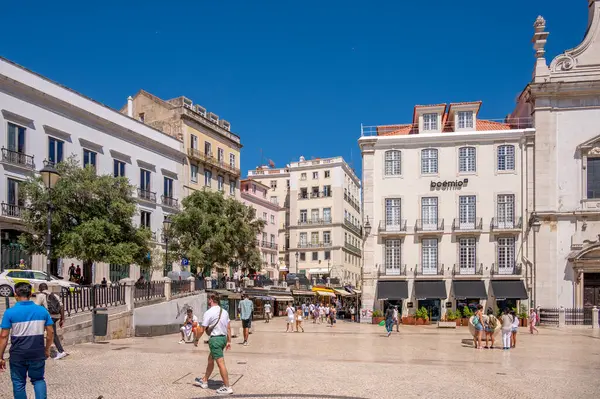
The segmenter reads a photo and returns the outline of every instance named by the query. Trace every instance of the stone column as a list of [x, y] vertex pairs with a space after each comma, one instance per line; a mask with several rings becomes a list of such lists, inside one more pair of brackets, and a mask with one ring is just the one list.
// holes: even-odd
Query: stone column
[[164, 292], [165, 298], [168, 302], [171, 298], [171, 284], [172, 280], [168, 277], [164, 277]]
[[134, 288], [135, 280], [134, 280], [130, 278], [124, 278], [119, 281], [119, 283], [125, 286], [125, 302], [127, 306], [128, 311], [132, 311], [134, 308]]
[[190, 292], [194, 292], [196, 290], [195, 287], [195, 278], [192, 276], [191, 276], [186, 279], [190, 282]]
[[559, 323], [558, 327], [560, 328], [565, 327], [566, 321], [566, 316], [565, 309], [562, 305], [559, 310]]
[[592, 328], [594, 329], [598, 329], [600, 328], [599, 321], [599, 308], [598, 310], [597, 306], [594, 306], [592, 310]]

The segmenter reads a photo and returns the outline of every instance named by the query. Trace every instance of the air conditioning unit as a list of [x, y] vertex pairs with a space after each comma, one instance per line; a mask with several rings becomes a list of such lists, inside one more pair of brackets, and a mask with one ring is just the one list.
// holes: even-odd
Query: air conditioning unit
[[199, 105], [196, 105], [195, 108], [196, 112], [200, 114], [205, 117], [206, 117], [207, 111], [205, 108]]
[[236, 287], [235, 282], [226, 282], [226, 289], [228, 290], [235, 291]]

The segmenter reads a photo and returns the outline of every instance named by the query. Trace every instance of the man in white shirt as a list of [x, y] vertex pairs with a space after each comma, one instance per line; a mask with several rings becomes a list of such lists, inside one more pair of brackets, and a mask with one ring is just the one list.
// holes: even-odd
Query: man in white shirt
[[193, 333], [198, 325], [198, 318], [193, 313], [193, 309], [188, 307], [186, 314], [186, 318], [184, 322], [182, 327], [180, 328], [181, 336], [180, 344], [184, 344], [187, 338], [189, 341], [193, 337]]
[[269, 302], [265, 302], [264, 308], [265, 318], [265, 323], [269, 323], [270, 322], [271, 314], [271, 305]]
[[286, 307], [287, 319], [286, 332], [293, 332], [293, 328], [295, 321], [295, 310], [292, 304], [288, 304], [287, 309]]
[[209, 337], [209, 353], [207, 367], [204, 377], [197, 377], [194, 384], [204, 389], [208, 389], [208, 380], [214, 369], [214, 363], [216, 362], [224, 385], [220, 388], [216, 390], [216, 394], [223, 395], [233, 394], [233, 391], [229, 384], [229, 378], [224, 359], [224, 349], [231, 350], [231, 332], [229, 315], [227, 311], [219, 306], [219, 296], [214, 293], [209, 295], [208, 299], [209, 309], [205, 312], [201, 326], [199, 326], [195, 342], [196, 347], [198, 341], [205, 332]]

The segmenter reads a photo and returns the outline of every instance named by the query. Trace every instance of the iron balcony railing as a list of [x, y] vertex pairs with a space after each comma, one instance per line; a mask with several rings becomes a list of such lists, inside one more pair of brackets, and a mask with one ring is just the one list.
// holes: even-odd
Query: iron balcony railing
[[506, 276], [507, 275], [518, 276], [522, 275], [522, 265], [515, 263], [509, 263], [505, 265], [501, 265], [494, 263], [496, 264], [492, 264], [490, 275], [493, 276], [498, 275], [502, 275]]
[[156, 193], [141, 188], [137, 188], [137, 195], [139, 199], [147, 201], [156, 203]]
[[165, 296], [165, 288], [164, 290], [165, 283], [162, 281], [151, 281], [153, 282], [136, 283], [134, 290], [134, 302], [148, 300], [156, 298], [160, 298]]
[[357, 235], [362, 237], [362, 229], [360, 226], [356, 226], [356, 225], [352, 223], [352, 221], [346, 218], [345, 220], [344, 218], [344, 225], [354, 232]]
[[425, 232], [444, 231], [444, 221], [443, 217], [438, 219], [417, 219], [415, 226], [415, 231], [420, 232]]
[[454, 264], [453, 268], [452, 273], [453, 276], [460, 275], [479, 275], [479, 276], [483, 275], [483, 264], [470, 266], [472, 265], [465, 266], [467, 265], [460, 265]]
[[182, 293], [187, 293], [191, 292], [191, 282], [186, 279], [187, 280], [173, 280], [171, 283], [171, 294], [174, 295]]
[[320, 248], [331, 247], [333, 243], [329, 242], [310, 242], [308, 243], [300, 243], [298, 244], [298, 248]]
[[23, 213], [24, 212], [26, 208], [23, 206], [13, 204], [5, 203], [3, 203], [5, 202], [1, 203], [1, 212], [2, 216], [10, 217], [15, 218], [21, 218]]
[[494, 217], [491, 221], [491, 230], [514, 230], [522, 228], [522, 217], [519, 217], [517, 221], [512, 218], [500, 218]]
[[460, 218], [456, 218], [453, 220], [452, 231], [478, 231], [482, 230], [482, 218], [474, 218], [470, 220], [466, 221], [461, 221]]
[[352, 244], [348, 242], [345, 242], [344, 247], [349, 250], [356, 253], [361, 254], [361, 249]]
[[32, 155], [28, 155], [24, 153], [16, 151], [11, 150], [3, 147], [1, 150], [2, 154], [2, 161], [8, 163], [16, 165], [22, 166], [29, 169], [35, 169], [34, 158]]
[[378, 228], [378, 232], [383, 233], [403, 233], [407, 231], [407, 221], [403, 219], [398, 221], [398, 224], [388, 224], [384, 221], [380, 221]]
[[70, 289], [62, 288], [61, 293], [61, 298], [65, 313], [70, 316], [73, 313], [77, 313], [87, 311], [91, 311], [98, 307], [104, 307], [125, 305], [125, 285], [113, 284], [115, 285], [103, 286], [96, 285], [92, 286], [78, 286]]
[[330, 218], [326, 219], [314, 218], [316, 219], [299, 219], [298, 221], [298, 225], [318, 225], [331, 224], [332, 222]]
[[274, 243], [264, 240], [256, 240], [256, 245], [263, 248], [278, 250], [278, 244]]
[[354, 198], [350, 196], [346, 193], [344, 193], [344, 198], [353, 208], [359, 212], [360, 212], [360, 205]]
[[387, 276], [406, 276], [407, 274], [407, 268], [406, 264], [402, 265], [392, 266], [381, 265], [378, 269], [378, 277]]
[[240, 169], [236, 168], [235, 166], [218, 159], [213, 156], [212, 157], [212, 153], [206, 153], [194, 148], [188, 148], [188, 156], [195, 159], [219, 168], [232, 174], [236, 176], [240, 176]]
[[416, 265], [415, 270], [415, 276], [444, 276], [444, 264], [422, 264], [420, 265]]
[[164, 196], [165, 195], [161, 196], [161, 201], [163, 205], [167, 206], [172, 208], [179, 209], [178, 199], [172, 197]]

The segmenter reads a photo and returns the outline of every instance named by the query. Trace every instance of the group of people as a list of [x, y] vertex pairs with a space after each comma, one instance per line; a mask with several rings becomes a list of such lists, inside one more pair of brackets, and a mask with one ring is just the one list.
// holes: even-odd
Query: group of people
[[[289, 303], [286, 309], [287, 321], [286, 332], [293, 332], [295, 327], [297, 332], [301, 331], [304, 332], [302, 324], [304, 320], [308, 320], [312, 318], [314, 324], [319, 324], [326, 323], [332, 327], [335, 327], [338, 312], [338, 308], [335, 303], [329, 304], [325, 304], [321, 303], [317, 304], [309, 303], [304, 303], [295, 307]], [[350, 310], [352, 315], [356, 314], [353, 305]]]
[[85, 281], [80, 265], [76, 266], [72, 263], [68, 270], [69, 277], [69, 281], [77, 283], [81, 285], [84, 285]]
[[[518, 329], [520, 324], [520, 320], [516, 312], [505, 308], [499, 317], [495, 316], [493, 310], [489, 307], [485, 315], [483, 313], [483, 306], [478, 304], [477, 310], [472, 319], [472, 323], [475, 329], [475, 335], [474, 340], [476, 349], [493, 349], [495, 342], [494, 334], [500, 326], [501, 331], [503, 350], [509, 350], [516, 347]], [[530, 313], [528, 318], [530, 333], [539, 332], [536, 326], [539, 320], [539, 317], [534, 309], [530, 309]], [[483, 338], [485, 335], [485, 346], [483, 346]]]

